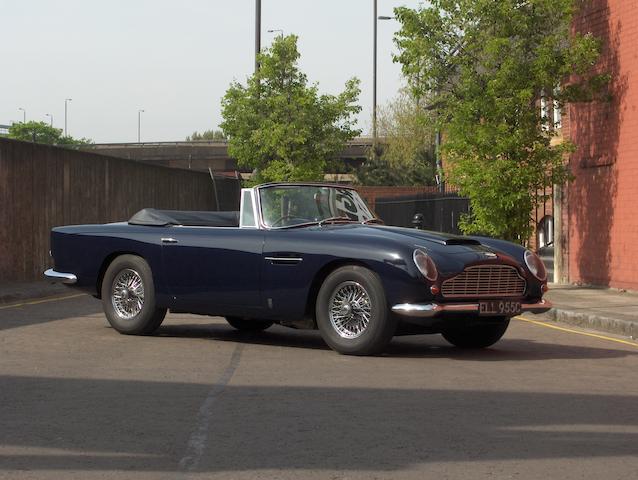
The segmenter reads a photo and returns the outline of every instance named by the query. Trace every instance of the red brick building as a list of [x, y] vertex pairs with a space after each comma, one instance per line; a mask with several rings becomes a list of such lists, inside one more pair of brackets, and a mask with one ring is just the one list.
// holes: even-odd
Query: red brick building
[[572, 104], [563, 115], [563, 137], [571, 138], [578, 148], [569, 161], [574, 180], [555, 193], [556, 266], [558, 281], [589, 284], [638, 290], [638, 85], [635, 75], [638, 64], [638, 0], [583, 0], [582, 8], [575, 22], [575, 29], [581, 32], [591, 32], [604, 41], [602, 57], [598, 67], [607, 71], [613, 76], [610, 90], [612, 101]]

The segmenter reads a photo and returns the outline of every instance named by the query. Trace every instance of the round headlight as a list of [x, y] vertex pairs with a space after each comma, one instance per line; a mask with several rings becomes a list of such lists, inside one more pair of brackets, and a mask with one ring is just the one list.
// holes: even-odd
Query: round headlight
[[434, 282], [438, 277], [438, 272], [435, 264], [433, 260], [423, 250], [418, 249], [413, 252], [413, 259], [418, 269], [423, 276], [428, 280]]
[[547, 273], [544, 264], [538, 255], [531, 251], [527, 250], [524, 257], [526, 265], [529, 270], [538, 280], [543, 281], [547, 280]]

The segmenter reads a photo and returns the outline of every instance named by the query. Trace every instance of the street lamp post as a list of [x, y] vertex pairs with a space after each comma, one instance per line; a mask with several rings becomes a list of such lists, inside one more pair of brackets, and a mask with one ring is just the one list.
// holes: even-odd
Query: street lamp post
[[377, 142], [377, 25], [378, 21], [377, 16], [377, 0], [373, 0], [373, 113], [373, 126], [372, 124], [373, 132], [373, 158], [376, 158]]
[[24, 108], [20, 107], [19, 106], [18, 110], [23, 112], [23, 123], [26, 123], [26, 110]]
[[266, 32], [271, 33], [279, 32], [279, 35], [282, 39], [284, 35], [284, 31], [281, 29], [271, 29]]
[[143, 109], [139, 109], [138, 112], [138, 143], [141, 143], [141, 113], [143, 113], [146, 111]]
[[259, 69], [259, 63], [258, 56], [261, 50], [261, 0], [255, 0], [255, 73], [257, 73]]
[[64, 116], [65, 117], [64, 122], [64, 135], [65, 137], [68, 135], [67, 132], [67, 125], [68, 109], [67, 105], [69, 104], [67, 103], [73, 100], [70, 98], [65, 98], [64, 103], [65, 107], [65, 111]]
[[48, 113], [46, 113], [45, 116], [50, 118], [50, 126], [53, 127], [53, 115]]
[[389, 16], [377, 16], [377, 0], [373, 0], [373, 126], [373, 158], [376, 158], [378, 136], [377, 138], [377, 28], [378, 20], [390, 20], [394, 18]]

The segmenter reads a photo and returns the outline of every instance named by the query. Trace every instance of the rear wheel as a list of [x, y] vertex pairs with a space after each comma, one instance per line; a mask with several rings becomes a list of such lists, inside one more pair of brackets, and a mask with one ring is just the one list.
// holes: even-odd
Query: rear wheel
[[362, 355], [370, 355], [383, 352], [396, 330], [396, 320], [388, 312], [385, 294], [380, 280], [375, 273], [361, 266], [344, 266], [331, 273], [325, 280], [318, 294], [316, 305], [316, 317], [319, 330], [325, 342], [333, 349], [341, 354]]
[[274, 324], [270, 321], [262, 321], [229, 316], [230, 317], [225, 317], [228, 323], [234, 328], [240, 331], [249, 332], [257, 332], [262, 331], [268, 328]]
[[101, 296], [106, 317], [112, 327], [121, 333], [126, 334], [142, 335], [153, 333], [162, 323], [166, 314], [166, 309], [157, 308], [152, 273], [150, 267], [146, 261], [140, 257], [133, 255], [121, 255], [111, 263], [105, 273], [102, 284]]
[[509, 325], [510, 319], [494, 318], [494, 323], [464, 326], [447, 330], [442, 333], [443, 337], [449, 342], [459, 348], [476, 349], [489, 347], [501, 339]]

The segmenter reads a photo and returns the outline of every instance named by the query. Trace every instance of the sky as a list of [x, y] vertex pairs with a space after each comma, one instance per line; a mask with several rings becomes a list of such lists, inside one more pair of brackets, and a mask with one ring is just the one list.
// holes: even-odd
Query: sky
[[[216, 128], [221, 121], [220, 101], [232, 80], [244, 82], [254, 69], [255, 0], [0, 0], [0, 31], [2, 58], [0, 73], [0, 124], [22, 121], [24, 108], [27, 120], [50, 121], [49, 112], [56, 128], [64, 128], [64, 99], [68, 97], [68, 133], [75, 137], [88, 137], [98, 143], [137, 142], [138, 110], [143, 109], [141, 116], [141, 141], [182, 141], [193, 132]], [[277, 33], [268, 33], [272, 28], [299, 35], [300, 66], [311, 82], [318, 82], [320, 92], [336, 94], [343, 90], [345, 81], [354, 76], [361, 80], [359, 127], [366, 135], [371, 129], [372, 96], [373, 0], [262, 0], [262, 48], [268, 47]], [[393, 36], [400, 24], [394, 19], [378, 23], [378, 104], [382, 105], [394, 96], [403, 83], [400, 66], [392, 62]], [[420, 0], [378, 0], [378, 15], [391, 15], [395, 6], [419, 7]]]

